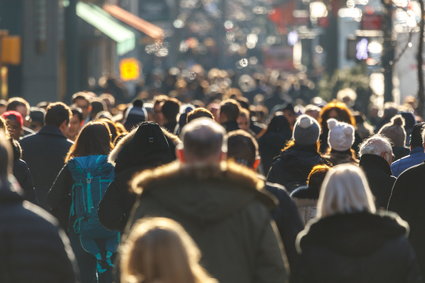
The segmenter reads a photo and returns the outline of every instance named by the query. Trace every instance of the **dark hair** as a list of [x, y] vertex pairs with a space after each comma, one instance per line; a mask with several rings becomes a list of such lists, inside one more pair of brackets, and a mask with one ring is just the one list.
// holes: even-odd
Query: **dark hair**
[[227, 137], [227, 141], [228, 149], [227, 154], [228, 158], [233, 159], [238, 163], [246, 166], [252, 168], [258, 155], [258, 144], [256, 140], [249, 134], [242, 130], [235, 130], [228, 133]]
[[65, 120], [68, 124], [71, 117], [72, 117], [72, 113], [69, 107], [63, 103], [61, 102], [57, 102], [55, 103], [50, 103], [46, 110], [45, 121], [45, 125], [50, 125], [58, 127], [59, 127]]
[[177, 120], [177, 116], [180, 110], [180, 103], [177, 99], [173, 98], [168, 98], [163, 104], [161, 109], [164, 116], [168, 123], [169, 122], [175, 121]]
[[422, 134], [424, 129], [425, 123], [423, 122], [421, 123], [419, 123], [414, 126], [411, 135], [411, 140], [410, 144], [411, 148], [419, 147], [423, 147], [423, 141]]
[[188, 123], [195, 119], [203, 117], [214, 119], [214, 117], [212, 113], [208, 110], [206, 108], [200, 107], [201, 108], [196, 108], [191, 111], [187, 114], [187, 123]]
[[111, 142], [111, 135], [108, 127], [105, 123], [101, 122], [90, 122], [84, 126], [79, 134], [76, 139], [75, 143], [71, 147], [66, 157], [65, 162], [67, 162], [74, 157], [94, 155], [108, 155], [112, 148], [113, 148], [113, 144]]
[[337, 112], [337, 117], [333, 117], [338, 121], [347, 123], [355, 127], [356, 126], [356, 122], [355, 118], [348, 107], [347, 107], [345, 103], [337, 101], [338, 100], [334, 100], [330, 102], [327, 105], [322, 108], [318, 121], [321, 127], [323, 132], [327, 132], [328, 130], [327, 120], [330, 118], [330, 112], [333, 110]]
[[20, 97], [13, 97], [8, 100], [7, 108], [6, 109], [7, 111], [11, 110], [15, 110], [20, 106], [25, 106], [28, 110], [28, 111], [30, 110], [30, 106], [28, 102], [24, 99]]
[[71, 108], [72, 116], [76, 115], [78, 117], [79, 121], [83, 121], [84, 117], [83, 119], [83, 114], [81, 109], [76, 107], [73, 107]]
[[102, 100], [98, 98], [96, 98], [91, 101], [92, 110], [90, 114], [93, 120], [96, 117], [97, 113], [107, 110], [107, 108], [106, 103]]
[[232, 99], [230, 99], [223, 101], [220, 105], [220, 115], [223, 114], [227, 117], [228, 121], [236, 121], [239, 115], [240, 111], [240, 106], [238, 102], [236, 100]]

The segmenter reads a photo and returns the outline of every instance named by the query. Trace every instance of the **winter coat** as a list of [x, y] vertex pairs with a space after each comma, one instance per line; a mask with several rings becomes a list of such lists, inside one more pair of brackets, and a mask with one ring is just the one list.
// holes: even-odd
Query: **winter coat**
[[37, 206], [25, 201], [19, 194], [3, 187], [0, 191], [0, 282], [5, 283], [72, 283], [77, 282], [77, 269], [74, 260], [74, 256], [70, 247], [68, 238], [58, 227], [54, 218], [44, 210]]
[[296, 145], [286, 150], [281, 152], [280, 156], [274, 160], [267, 177], [267, 181], [273, 183], [277, 183], [284, 186], [290, 193], [297, 187], [306, 183], [307, 178], [312, 168], [316, 165], [325, 163], [325, 160], [315, 150], [314, 146], [304, 147]]
[[408, 225], [397, 216], [388, 213], [374, 214], [366, 212], [356, 212], [358, 213], [337, 214], [312, 221], [307, 226], [297, 237], [297, 248], [300, 253], [299, 265], [293, 277], [295, 283], [307, 282], [348, 283], [387, 283], [422, 282], [415, 258], [414, 252], [407, 239]]
[[232, 131], [240, 129], [238, 123], [235, 121], [229, 121], [222, 124], [222, 125], [225, 129], [227, 133], [231, 132]]
[[110, 154], [109, 161], [116, 164], [115, 169], [115, 179], [109, 186], [99, 206], [99, 219], [104, 226], [112, 230], [123, 231], [127, 222], [132, 208], [136, 200], [136, 195], [130, 190], [131, 186], [131, 181], [138, 172], [155, 167], [170, 162], [174, 159], [171, 148], [161, 129], [157, 124], [144, 122], [138, 128], [134, 130], [123, 139], [119, 143]]
[[408, 148], [404, 147], [394, 147], [392, 148], [394, 156], [394, 161], [396, 161], [408, 155], [409, 155], [410, 151]]
[[341, 151], [331, 150], [329, 154], [325, 155], [324, 157], [328, 162], [334, 166], [341, 164], [350, 163], [354, 165], [357, 165], [359, 161], [358, 160], [353, 158], [351, 150], [343, 151]]
[[391, 173], [390, 167], [386, 160], [379, 156], [371, 154], [364, 154], [360, 160], [360, 166], [365, 173], [371, 190], [375, 198], [375, 202], [378, 208], [386, 208], [388, 203], [389, 198], [391, 193], [391, 190], [396, 179]]
[[262, 168], [264, 173], [267, 174], [272, 164], [274, 158], [279, 155], [286, 142], [291, 139], [292, 133], [289, 123], [286, 118], [282, 115], [278, 116], [275, 116], [271, 121], [265, 133], [258, 141], [260, 155]]
[[202, 254], [201, 263], [212, 276], [222, 283], [241, 283], [286, 282], [287, 274], [285, 268], [279, 241], [273, 228], [270, 212], [267, 206], [273, 207], [273, 202], [263, 191], [264, 183], [257, 177], [255, 173], [245, 167], [229, 162], [224, 162], [219, 165], [186, 165], [175, 162], [152, 171], [148, 170], [141, 174], [137, 180], [140, 197], [133, 210], [132, 216], [129, 221], [130, 227], [141, 217], [168, 217], [180, 223], [194, 240], [200, 249]]
[[22, 155], [22, 150], [18, 142], [11, 139], [11, 141], [13, 152], [14, 161], [13, 166], [13, 174], [18, 182], [23, 191], [23, 197], [27, 200], [33, 203], [38, 204], [30, 171], [26, 162], [21, 159]]
[[424, 224], [425, 218], [425, 208], [424, 204], [425, 196], [424, 185], [425, 167], [425, 163], [422, 163], [404, 171], [398, 178], [394, 185], [389, 202], [388, 209], [398, 213], [403, 219], [409, 223], [410, 229], [409, 239], [412, 245], [415, 250], [423, 277], [425, 277], [425, 228]]
[[295, 268], [297, 257], [295, 246], [295, 242], [297, 234], [304, 228], [304, 226], [298, 213], [297, 208], [285, 188], [277, 184], [267, 183], [265, 189], [270, 193], [278, 200], [278, 204], [276, 208], [272, 211], [272, 216], [275, 221], [281, 237], [288, 260], [289, 265], [291, 269]]
[[392, 173], [395, 177], [397, 177], [404, 171], [409, 168], [419, 164], [425, 161], [425, 154], [424, 149], [421, 145], [421, 147], [416, 147], [411, 150], [409, 155], [402, 158], [393, 162], [391, 165], [391, 169]]
[[305, 226], [309, 220], [310, 220], [316, 217], [317, 211], [317, 203], [319, 196], [319, 190], [306, 186], [308, 185], [299, 187], [293, 191], [290, 195], [296, 205], [298, 209], [299, 214]]
[[47, 205], [47, 194], [56, 177], [63, 166], [65, 158], [72, 144], [72, 142], [65, 137], [58, 128], [54, 126], [46, 125], [36, 134], [23, 138], [20, 142], [23, 152], [23, 160], [27, 163], [33, 178], [36, 194], [40, 205], [44, 208], [49, 209]]

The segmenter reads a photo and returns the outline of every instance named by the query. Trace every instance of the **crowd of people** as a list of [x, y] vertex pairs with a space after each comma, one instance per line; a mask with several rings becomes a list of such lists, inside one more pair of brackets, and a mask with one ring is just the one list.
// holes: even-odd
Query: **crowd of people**
[[182, 91], [179, 81], [164, 93], [143, 94], [129, 104], [117, 104], [113, 94], [84, 91], [73, 94], [71, 106], [58, 102], [42, 102], [32, 108], [24, 98], [14, 97], [0, 103], [0, 260], [0, 282], [162, 283], [221, 282], [225, 283], [340, 282], [422, 282], [425, 275], [425, 212], [422, 174], [425, 169], [425, 124], [415, 112], [413, 100], [404, 105], [386, 104], [382, 115], [368, 116], [354, 110], [353, 90], [342, 89], [336, 99], [328, 102], [316, 97], [304, 104], [300, 101], [289, 103], [282, 88], [266, 90], [257, 80], [257, 87], [246, 92], [217, 75], [208, 78], [208, 84], [223, 87], [212, 94]]

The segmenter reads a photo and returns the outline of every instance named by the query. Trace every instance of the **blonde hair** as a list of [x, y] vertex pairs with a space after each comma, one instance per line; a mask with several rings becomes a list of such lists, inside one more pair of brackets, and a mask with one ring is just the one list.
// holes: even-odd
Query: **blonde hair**
[[340, 213], [348, 213], [364, 211], [368, 211], [372, 213], [376, 211], [374, 199], [363, 171], [359, 167], [348, 164], [342, 164], [334, 167], [329, 170], [322, 185], [318, 202], [318, 208], [317, 217], [324, 217]]
[[127, 239], [121, 248], [121, 283], [188, 283], [216, 283], [217, 281], [209, 276], [205, 270], [199, 264], [201, 255], [199, 250], [193, 241], [181, 225], [171, 219], [163, 218], [150, 218], [140, 220], [135, 224]]

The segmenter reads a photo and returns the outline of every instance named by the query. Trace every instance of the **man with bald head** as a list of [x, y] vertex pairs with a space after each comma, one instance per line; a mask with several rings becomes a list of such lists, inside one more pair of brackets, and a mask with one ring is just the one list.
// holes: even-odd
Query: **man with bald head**
[[199, 118], [191, 122], [184, 127], [181, 135], [182, 143], [177, 150], [178, 161], [159, 168], [141, 173], [133, 182], [133, 190], [140, 195], [129, 221], [131, 226], [139, 219], [145, 217], [167, 217], [177, 221], [184, 227], [200, 248], [202, 255], [202, 263], [206, 270], [221, 283], [242, 283], [287, 282], [284, 254], [269, 213], [274, 204], [264, 192], [264, 182], [258, 178], [254, 172], [235, 163], [225, 162], [227, 147], [224, 128], [211, 119]]

